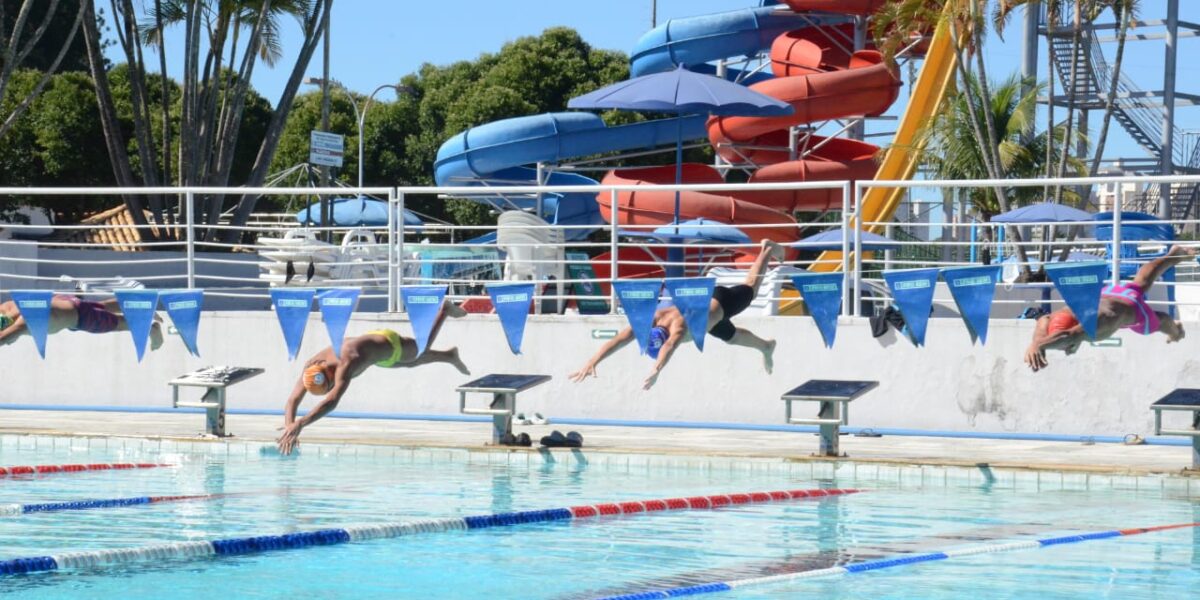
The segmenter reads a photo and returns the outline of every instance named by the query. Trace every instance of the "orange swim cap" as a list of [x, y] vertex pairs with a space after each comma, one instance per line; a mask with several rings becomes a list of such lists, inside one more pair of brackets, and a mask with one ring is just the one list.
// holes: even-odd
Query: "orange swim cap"
[[1048, 329], [1048, 333], [1052, 334], [1070, 329], [1079, 324], [1079, 322], [1073, 314], [1068, 310], [1060, 310], [1050, 314], [1050, 320]]
[[329, 365], [322, 361], [314, 364], [305, 369], [302, 380], [305, 388], [308, 392], [317, 395], [324, 395], [328, 393], [333, 385], [335, 370], [335, 366]]

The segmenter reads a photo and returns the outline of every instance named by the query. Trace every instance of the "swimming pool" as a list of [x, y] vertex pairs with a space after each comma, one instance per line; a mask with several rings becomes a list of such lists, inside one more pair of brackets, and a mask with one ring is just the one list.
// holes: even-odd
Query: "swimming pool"
[[[1080, 474], [991, 472], [986, 470], [796, 462], [713, 457], [558, 453], [549, 464], [541, 454], [359, 446], [305, 446], [301, 456], [289, 460], [259, 451], [260, 445], [31, 436], [0, 437], [0, 465], [135, 462], [167, 463], [173, 467], [0, 478], [0, 505], [199, 494], [206, 498], [104, 508], [14, 514], [0, 519], [0, 560], [83, 550], [121, 549], [173, 542], [279, 534], [378, 523], [546, 509], [605, 502], [791, 489], [862, 488], [860, 494], [511, 526], [477, 530], [429, 532], [405, 537], [231, 557], [144, 560], [127, 564], [0, 577], [0, 592], [16, 597], [81, 597], [145, 595], [208, 599], [219, 593], [248, 597], [269, 597], [595, 598], [814, 570], [881, 559], [1085, 532], [1200, 521], [1200, 483], [1174, 478], [1127, 478]], [[1200, 587], [1200, 532], [1187, 528], [1133, 536], [970, 556], [823, 578], [750, 585], [707, 597], [776, 598], [818, 593], [821, 597], [956, 598], [961, 596], [1066, 598], [1119, 594], [1122, 598], [1186, 597]]]

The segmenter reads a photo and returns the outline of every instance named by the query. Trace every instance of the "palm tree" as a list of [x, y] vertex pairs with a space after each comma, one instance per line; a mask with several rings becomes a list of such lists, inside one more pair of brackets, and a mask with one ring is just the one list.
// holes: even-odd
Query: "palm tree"
[[[96, 83], [98, 102], [113, 166], [119, 185], [170, 185], [228, 186], [251, 79], [258, 60], [272, 67], [282, 58], [282, 19], [293, 16], [300, 24], [303, 35], [300, 50], [273, 114], [248, 181], [238, 183], [253, 187], [262, 184], [305, 70], [321, 38], [333, 0], [152, 0], [140, 15], [135, 9], [135, 0], [113, 0], [112, 28], [129, 67], [135, 147], [141, 169], [136, 178], [111, 97], [94, 12], [94, 0], [84, 0], [90, 11], [84, 26], [91, 74]], [[166, 83], [166, 52], [164, 31], [175, 24], [183, 28], [182, 63], [178, 118], [172, 117], [169, 88]], [[146, 50], [157, 52], [165, 86], [157, 107], [146, 88]], [[198, 201], [193, 219], [215, 225], [222, 214], [224, 197], [216, 196]], [[156, 223], [163, 224], [163, 198], [150, 196], [149, 201]], [[161, 154], [149, 122], [157, 110], [161, 119]], [[172, 169], [170, 134], [174, 129], [179, 137], [177, 169]], [[135, 220], [142, 218], [141, 200], [131, 196], [125, 199]], [[238, 217], [246, 220], [255, 198], [241, 198]], [[216, 237], [215, 231], [198, 231], [200, 239]]]
[[[967, 79], [967, 86], [976, 88], [975, 94], [957, 93], [950, 98], [945, 109], [931, 121], [921, 133], [925, 149], [921, 154], [922, 163], [938, 179], [984, 179], [991, 175], [985, 163], [986, 152], [976, 143], [975, 130], [986, 126], [981, 115], [990, 114], [996, 146], [994, 154], [1000, 157], [1001, 178], [1034, 178], [1044, 172], [1047, 162], [1057, 163], [1070, 145], [1065, 143], [1069, 128], [1060, 123], [1054, 129], [1035, 133], [1036, 106], [1038, 94], [1044, 91], [1044, 87], [1021, 79], [1014, 74], [1001, 82], [992, 84], [990, 101], [986, 106], [980, 103], [983, 98], [980, 82], [972, 76]], [[969, 200], [984, 220], [1004, 211], [993, 194], [982, 188], [965, 190]], [[1026, 187], [1004, 188], [1006, 203], [1010, 205], [1026, 203], [1042, 199], [1040, 190]], [[1065, 159], [1072, 172], [1082, 173], [1086, 167], [1079, 159], [1069, 156]], [[1046, 148], [1058, 148], [1047, 159]], [[967, 103], [972, 101], [978, 102], [972, 110]]]

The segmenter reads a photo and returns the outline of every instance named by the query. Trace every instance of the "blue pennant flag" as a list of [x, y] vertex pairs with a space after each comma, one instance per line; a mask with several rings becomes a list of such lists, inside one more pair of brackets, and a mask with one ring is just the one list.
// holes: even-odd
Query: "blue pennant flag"
[[510, 349], [513, 354], [520, 354], [521, 346], [526, 323], [534, 293], [534, 283], [513, 283], [511, 284], [491, 284], [487, 285], [488, 292], [505, 334]]
[[290, 361], [295, 359], [301, 346], [316, 290], [310, 289], [284, 288], [272, 288], [270, 292], [273, 305], [283, 333]]
[[418, 356], [425, 351], [443, 305], [447, 290], [447, 286], [418, 286], [401, 288], [401, 295], [410, 319], [418, 350]]
[[884, 272], [883, 276], [891, 291], [895, 304], [904, 318], [910, 339], [916, 347], [923, 345], [939, 272], [938, 268]]
[[52, 292], [48, 291], [12, 291], [11, 296], [25, 322], [25, 326], [34, 340], [41, 357], [45, 359], [45, 346], [50, 324]]
[[981, 344], [986, 344], [989, 320], [996, 285], [1001, 278], [1001, 265], [944, 268], [942, 273], [970, 335], [973, 344], [977, 338]]
[[715, 279], [710, 277], [695, 278], [668, 279], [664, 282], [675, 306], [681, 313], [692, 335], [693, 340], [697, 348], [702, 351], [708, 328], [708, 320], [709, 310], [715, 286]]
[[318, 291], [317, 296], [318, 306], [325, 324], [335, 356], [340, 359], [340, 350], [344, 339], [346, 328], [357, 305], [360, 293], [360, 289], [327, 289]]
[[1045, 270], [1058, 292], [1077, 319], [1090, 339], [1095, 340], [1099, 304], [1101, 292], [1106, 284], [1105, 278], [1108, 273], [1109, 265], [1103, 262], [1089, 262], [1087, 263], [1062, 263], [1047, 265]]
[[153, 325], [158, 304], [158, 290], [142, 290], [116, 290], [114, 294], [121, 309], [128, 328], [132, 336], [139, 363], [143, 359], [146, 345]]
[[173, 325], [192, 355], [199, 357], [197, 342], [198, 327], [203, 303], [203, 290], [181, 290], [170, 292], [163, 292], [160, 296], [161, 301], [171, 319]]
[[832, 348], [835, 340], [838, 320], [841, 310], [844, 281], [844, 273], [811, 273], [792, 275], [792, 282], [801, 295], [821, 334], [827, 348]]
[[618, 280], [613, 283], [614, 289], [629, 322], [635, 338], [639, 345], [642, 354], [646, 354], [649, 349], [649, 339], [654, 317], [658, 304], [659, 295], [663, 282], [657, 279], [649, 280]]

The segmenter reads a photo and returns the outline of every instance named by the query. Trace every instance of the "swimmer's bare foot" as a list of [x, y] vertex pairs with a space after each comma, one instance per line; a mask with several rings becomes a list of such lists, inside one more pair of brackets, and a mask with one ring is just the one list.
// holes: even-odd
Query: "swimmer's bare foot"
[[471, 374], [469, 369], [461, 359], [460, 357], [458, 348], [454, 347], [447, 351], [449, 356], [447, 361], [457, 369], [464, 375], [469, 375]]
[[771, 374], [773, 371], [773, 355], [777, 344], [776, 340], [770, 340], [762, 351], [764, 368], [767, 374]]
[[1197, 248], [1190, 246], [1173, 245], [1168, 253], [1168, 256], [1197, 256]]
[[156, 318], [151, 327], [150, 336], [151, 350], [154, 351], [160, 349], [164, 343], [164, 338], [162, 330], [162, 324], [161, 320]]
[[779, 261], [784, 260], [784, 248], [774, 241], [769, 239], [763, 239], [760, 244], [760, 252], [768, 253], [769, 257]]

